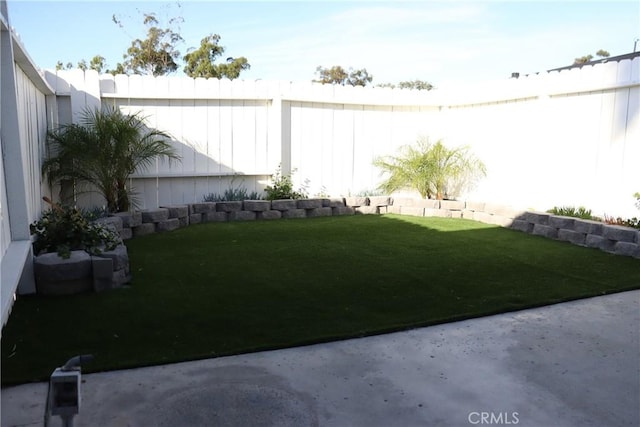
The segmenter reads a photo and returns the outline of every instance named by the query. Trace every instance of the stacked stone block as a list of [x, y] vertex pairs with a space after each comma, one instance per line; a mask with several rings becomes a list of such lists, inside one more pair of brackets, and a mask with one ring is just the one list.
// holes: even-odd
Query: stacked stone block
[[128, 253], [125, 245], [121, 244], [111, 251], [104, 251], [97, 255], [91, 255], [81, 250], [71, 251], [69, 258], [62, 258], [56, 253], [45, 253], [34, 258], [34, 269], [37, 292], [43, 295], [67, 295], [91, 291], [100, 292], [121, 287], [131, 281]]
[[553, 215], [548, 213], [534, 212], [526, 212], [512, 224], [512, 228], [532, 234], [568, 242], [577, 245], [595, 248], [615, 254], [640, 258], [640, 231], [633, 228], [606, 224], [596, 221]]
[[426, 217], [462, 218], [510, 228], [527, 233], [569, 242], [578, 245], [596, 248], [612, 253], [640, 258], [640, 231], [631, 228], [609, 225], [598, 222], [558, 216], [540, 212], [523, 211], [501, 204], [467, 201], [422, 199], [403, 197], [374, 196], [368, 197], [324, 198], [296, 200], [290, 199], [268, 201], [258, 200], [195, 203], [186, 205], [169, 206], [130, 213], [119, 213], [102, 221], [120, 233], [123, 239], [164, 231], [170, 231], [187, 225], [210, 222], [268, 220], [286, 218], [305, 218], [361, 214], [379, 214], [390, 213]]

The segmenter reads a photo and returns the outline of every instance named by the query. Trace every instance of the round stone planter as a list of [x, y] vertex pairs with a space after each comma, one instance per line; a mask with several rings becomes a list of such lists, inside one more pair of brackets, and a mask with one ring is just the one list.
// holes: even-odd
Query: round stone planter
[[98, 255], [93, 256], [82, 250], [72, 251], [68, 259], [61, 258], [57, 253], [47, 253], [34, 257], [34, 269], [37, 293], [43, 295], [69, 295], [87, 292], [99, 292], [121, 287], [131, 280], [128, 254], [126, 246], [121, 244], [111, 251], [105, 251]]
[[67, 260], [61, 257], [56, 253], [48, 253], [35, 257], [34, 262], [34, 269], [37, 293], [44, 295], [68, 295], [92, 291], [93, 289], [93, 281], [91, 256], [84, 251], [72, 251], [70, 256]]

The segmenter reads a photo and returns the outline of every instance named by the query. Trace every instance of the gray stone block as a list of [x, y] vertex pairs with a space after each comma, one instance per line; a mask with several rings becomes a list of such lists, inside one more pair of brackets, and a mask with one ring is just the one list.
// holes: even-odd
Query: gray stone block
[[[387, 207], [387, 213], [397, 214], [401, 214], [401, 206], [392, 205]], [[334, 214], [335, 216], [335, 213]]]
[[573, 229], [574, 231], [587, 234], [602, 235], [602, 232], [604, 225], [602, 222], [590, 220], [580, 219], [574, 219]]
[[123, 229], [123, 221], [121, 217], [117, 216], [110, 216], [106, 217], [100, 218], [94, 221], [94, 223], [99, 224], [111, 229], [120, 235]]
[[124, 240], [127, 240], [132, 238], [133, 236], [132, 229], [127, 227], [128, 228], [123, 228], [123, 230], [121, 234], [121, 238]]
[[639, 244], [623, 241], [618, 241], [614, 246], [613, 250], [617, 255], [632, 256], [636, 256], [638, 252], [639, 248]]
[[520, 209], [516, 209], [511, 206], [493, 203], [486, 203], [484, 208], [484, 212], [489, 213], [496, 216], [500, 216], [513, 219], [515, 218], [520, 219], [524, 219], [526, 211]]
[[174, 205], [170, 206], [161, 206], [161, 208], [166, 208], [169, 212], [169, 219], [176, 218], [183, 218], [188, 217], [189, 213], [189, 207], [186, 205]]
[[533, 229], [533, 224], [528, 222], [524, 220], [514, 219], [511, 225], [512, 229], [520, 231], [527, 233], [531, 233]]
[[527, 211], [524, 215], [525, 220], [534, 224], [544, 225], [548, 225], [550, 214], [546, 213], [533, 212]]
[[302, 200], [297, 200], [297, 206], [295, 206], [299, 209], [313, 209], [322, 208], [323, 206], [322, 199], [300, 199]]
[[185, 227], [189, 226], [190, 222], [189, 221], [189, 216], [185, 216], [187, 217], [182, 217], [178, 218], [179, 222], [179, 227]]
[[133, 212], [121, 212], [113, 214], [112, 216], [121, 218], [122, 222], [123, 228], [129, 228], [137, 226], [142, 223], [142, 215], [140, 211]]
[[393, 206], [403, 206], [410, 207], [414, 206], [415, 201], [413, 198], [405, 197], [393, 197], [391, 201]]
[[431, 208], [424, 208], [423, 211], [423, 216], [428, 217], [434, 217], [451, 218], [452, 216], [451, 211], [447, 209]]
[[586, 233], [577, 232], [572, 230], [564, 229], [558, 229], [558, 239], [560, 240], [567, 241], [574, 244], [584, 246], [586, 243]]
[[462, 213], [462, 218], [472, 220], [476, 219], [475, 218], [475, 211], [468, 209], [466, 209], [461, 211]]
[[193, 213], [189, 215], [189, 223], [192, 224], [197, 224], [202, 222], [202, 218], [203, 214], [201, 213]]
[[279, 200], [274, 200], [271, 202], [272, 208], [272, 210], [286, 211], [289, 210], [297, 209], [297, 201], [293, 199], [283, 199]]
[[532, 234], [548, 238], [552, 238], [553, 239], [557, 238], [558, 230], [554, 227], [549, 226], [547, 225], [539, 224], [535, 223], [532, 232]]
[[466, 201], [466, 209], [468, 210], [484, 212], [485, 210], [485, 205], [487, 205], [483, 202]]
[[234, 212], [242, 210], [243, 201], [225, 201], [223, 202], [217, 202], [216, 205], [216, 211], [221, 212]]
[[489, 224], [496, 225], [503, 227], [511, 227], [512, 224], [514, 220], [513, 218], [507, 216], [497, 215], [491, 215], [489, 220]]
[[113, 288], [119, 288], [128, 283], [131, 281], [131, 274], [128, 272], [123, 271], [125, 270], [115, 270], [113, 273], [112, 280], [112, 284]]
[[92, 259], [93, 287], [94, 291], [99, 292], [109, 290], [113, 288], [112, 277], [113, 279], [113, 261], [109, 258], [94, 257]]
[[178, 218], [171, 218], [157, 223], [156, 231], [159, 232], [166, 232], [175, 230], [179, 228], [180, 226], [180, 222]]
[[551, 215], [548, 220], [548, 225], [555, 228], [562, 229], [573, 230], [574, 223], [576, 218], [555, 215]]
[[169, 213], [168, 209], [159, 208], [157, 209], [149, 209], [141, 211], [142, 215], [142, 223], [155, 223], [169, 219]]
[[110, 259], [112, 263], [112, 270], [116, 270], [123, 269], [128, 272], [129, 270], [129, 260], [127, 248], [125, 245], [122, 244], [117, 246], [114, 250], [110, 251], [104, 251], [97, 255], [93, 256], [93, 259], [97, 258], [101, 258]]
[[282, 218], [282, 212], [278, 210], [266, 210], [268, 211], [257, 212], [257, 219], [265, 220], [280, 219]]
[[356, 207], [363, 206], [368, 206], [369, 200], [367, 197], [347, 197], [346, 196], [345, 201], [346, 206]]
[[306, 210], [304, 209], [290, 209], [288, 210], [282, 211], [282, 217], [285, 218], [306, 218]]
[[431, 209], [439, 209], [440, 207], [440, 200], [430, 199], [415, 199], [411, 205], [408, 206], [410, 206]]
[[191, 209], [192, 213], [198, 214], [203, 214], [213, 212], [217, 211], [216, 210], [216, 203], [214, 202], [205, 202], [201, 203], [195, 203], [191, 205]]
[[208, 212], [202, 214], [202, 222], [224, 222], [228, 221], [228, 213], [226, 212]]
[[379, 214], [379, 207], [375, 206], [357, 206], [359, 207], [355, 207], [355, 213], [358, 214]]
[[248, 211], [252, 211], [259, 212], [271, 210], [271, 201], [265, 200], [245, 200], [243, 203], [243, 210]]
[[249, 221], [256, 220], [256, 212], [252, 211], [242, 210], [240, 211], [235, 211], [229, 212], [229, 220], [232, 221]]
[[465, 202], [463, 201], [449, 200], [441, 200], [440, 203], [440, 208], [442, 209], [455, 210], [460, 210], [465, 209]]
[[453, 210], [455, 211], [449, 211], [451, 218], [457, 219], [461, 219], [462, 217], [462, 211], [458, 210]]
[[477, 221], [488, 224], [493, 224], [494, 219], [492, 215], [488, 213], [481, 211], [474, 211], [473, 218], [476, 222]]
[[594, 235], [590, 234], [586, 236], [585, 243], [586, 247], [596, 248], [605, 251], [609, 252], [613, 251], [614, 245], [615, 245], [615, 241], [610, 240], [603, 237], [599, 235]]
[[318, 207], [320, 208], [308, 209], [307, 212], [307, 217], [317, 217], [332, 216], [332, 208], [330, 207]]
[[91, 291], [93, 288], [93, 282], [91, 256], [87, 253], [83, 251], [71, 251], [70, 257], [67, 259], [60, 258], [56, 253], [48, 253], [35, 257], [34, 262], [34, 272], [37, 292], [44, 295], [68, 295], [83, 292]]
[[143, 223], [138, 226], [132, 228], [133, 237], [139, 237], [155, 233], [156, 229], [156, 227], [155, 223]]
[[607, 239], [625, 242], [635, 243], [637, 236], [637, 231], [632, 228], [614, 225], [604, 225], [602, 232], [602, 236]]
[[404, 215], [417, 216], [423, 217], [424, 215], [425, 208], [409, 206], [401, 206], [400, 209], [400, 214]]
[[344, 206], [338, 206], [336, 207], [332, 207], [332, 215], [337, 216], [350, 215], [354, 215], [356, 210], [352, 207]]
[[369, 206], [379, 206], [377, 207], [383, 206], [387, 206], [391, 204], [391, 201], [389, 196], [371, 196], [373, 197], [369, 197]]
[[332, 208], [339, 207], [346, 207], [345, 203], [344, 198], [332, 198], [328, 199], [324, 199], [328, 200], [328, 204], [325, 206], [324, 200], [323, 202], [323, 207], [327, 207], [327, 206]]

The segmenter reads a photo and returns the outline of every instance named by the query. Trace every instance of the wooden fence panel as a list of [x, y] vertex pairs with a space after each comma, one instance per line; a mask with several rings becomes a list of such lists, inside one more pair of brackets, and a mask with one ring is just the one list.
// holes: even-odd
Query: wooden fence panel
[[[640, 181], [639, 170], [632, 157], [639, 154], [640, 57], [635, 59], [472, 86], [464, 86], [427, 92], [343, 87], [303, 83], [111, 76], [83, 78], [82, 85], [98, 84], [103, 103], [119, 105], [124, 110], [140, 109], [150, 116], [150, 124], [174, 135], [174, 145], [183, 157], [183, 162], [171, 165], [161, 162], [154, 168], [136, 173], [136, 185], [142, 184], [144, 204], [199, 201], [204, 193], [221, 193], [230, 186], [262, 190], [279, 163], [285, 170], [298, 169], [293, 180], [298, 186], [307, 182], [309, 193], [337, 196], [375, 190], [382, 178], [372, 163], [377, 156], [395, 154], [401, 145], [414, 143], [421, 136], [444, 140], [448, 146], [468, 145], [488, 166], [488, 175], [474, 190], [461, 196], [542, 209], [561, 204], [588, 205], [593, 209], [635, 213], [631, 196]], [[60, 88], [73, 87], [79, 73], [60, 73]]]

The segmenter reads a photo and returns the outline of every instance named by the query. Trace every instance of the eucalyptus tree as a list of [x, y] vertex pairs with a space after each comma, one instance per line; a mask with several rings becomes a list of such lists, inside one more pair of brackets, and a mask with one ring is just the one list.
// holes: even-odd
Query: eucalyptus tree
[[372, 82], [373, 76], [368, 73], [366, 69], [353, 70], [351, 67], [348, 71], [340, 66], [334, 66], [330, 68], [325, 68], [318, 65], [316, 72], [318, 79], [312, 82], [327, 84], [337, 84], [345, 86], [347, 85], [352, 86], [365, 86]]
[[145, 124], [145, 118], [138, 114], [125, 114], [116, 108], [107, 108], [103, 110], [85, 111], [80, 123], [64, 125], [47, 133], [50, 152], [55, 153], [44, 161], [42, 169], [50, 184], [71, 181], [76, 185], [91, 184], [105, 198], [109, 212], [127, 211], [131, 208], [133, 192], [127, 185], [128, 177], [137, 170], [143, 170], [152, 165], [155, 159], [179, 160], [180, 158], [169, 142], [170, 136], [162, 131], [148, 128]]
[[424, 198], [444, 199], [459, 195], [461, 191], [472, 186], [477, 179], [486, 175], [486, 167], [475, 155], [470, 152], [468, 147], [448, 148], [439, 140], [435, 143], [431, 143], [426, 139], [420, 139], [415, 146], [406, 145], [400, 148], [398, 156], [389, 156], [376, 158], [373, 164], [388, 176], [379, 187], [383, 191], [389, 194], [402, 189], [414, 189]]
[[245, 57], [234, 58], [229, 56], [225, 63], [216, 64], [215, 60], [225, 52], [225, 48], [219, 44], [221, 37], [217, 34], [211, 34], [201, 40], [200, 47], [186, 54], [184, 57], [185, 64], [184, 71], [187, 76], [194, 78], [198, 77], [211, 78], [221, 78], [226, 77], [230, 79], [238, 78], [241, 72], [250, 68], [250, 65]]

